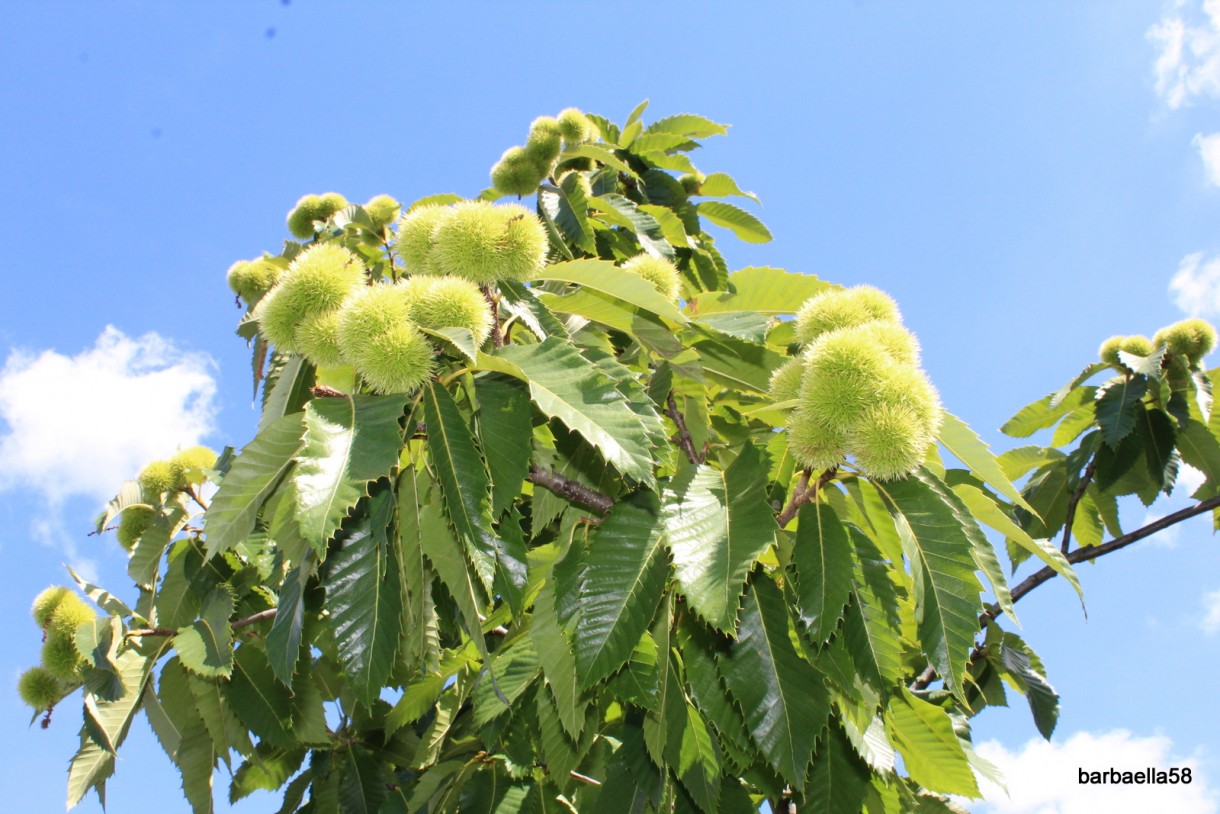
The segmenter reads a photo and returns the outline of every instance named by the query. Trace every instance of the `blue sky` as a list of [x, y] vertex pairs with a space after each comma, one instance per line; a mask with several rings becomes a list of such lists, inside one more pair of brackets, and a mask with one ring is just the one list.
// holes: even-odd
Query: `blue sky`
[[[1220, 43], [1220, 4], [1139, 2], [757, 4], [723, 3], [451, 3], [425, 9], [386, 3], [335, 5], [297, 1], [209, 4], [0, 4], [0, 282], [0, 557], [0, 612], [12, 620], [0, 649], [0, 674], [8, 684], [39, 657], [37, 633], [25, 620], [29, 601], [43, 585], [66, 580], [60, 563], [75, 562], [121, 592], [125, 559], [113, 542], [84, 537], [100, 501], [145, 461], [187, 443], [242, 444], [253, 432], [248, 352], [232, 331], [239, 314], [222, 279], [229, 264], [281, 244], [286, 210], [304, 193], [336, 190], [359, 202], [384, 191], [406, 202], [438, 191], [477, 195], [502, 150], [522, 141], [531, 118], [573, 105], [620, 120], [645, 97], [651, 118], [690, 111], [732, 124], [729, 137], [711, 140], [695, 161], [706, 171], [725, 171], [759, 195], [775, 241], [762, 247], [722, 241], [731, 266], [774, 265], [847, 284], [870, 283], [893, 293], [925, 348], [925, 365], [949, 407], [1000, 449], [1015, 445], [995, 431], [1011, 413], [1072, 377], [1111, 333], [1147, 333], [1190, 313], [1220, 316], [1220, 135]], [[1066, 700], [1054, 745], [1025, 748], [1036, 735], [1026, 709], [990, 710], [976, 720], [976, 738], [1010, 769], [1014, 800], [994, 812], [1128, 810], [1075, 787], [1075, 766], [1193, 764], [1206, 779], [1163, 810], [1215, 812], [1220, 798], [1220, 746], [1213, 689], [1220, 666], [1220, 549], [1202, 518], [1080, 571], [1090, 611], [1086, 623], [1068, 586], [1050, 583], [1017, 606], [1025, 630]], [[0, 783], [13, 810], [50, 811], [62, 806], [66, 763], [76, 745], [77, 712], [65, 704], [48, 732], [32, 727], [15, 693], [0, 693]], [[139, 722], [108, 792], [113, 812], [159, 811], [178, 796], [176, 774]], [[1187, 504], [1180, 495], [1156, 510], [1161, 515]], [[1138, 505], [1125, 516], [1129, 527], [1144, 521]], [[265, 797], [233, 810], [265, 811]]]

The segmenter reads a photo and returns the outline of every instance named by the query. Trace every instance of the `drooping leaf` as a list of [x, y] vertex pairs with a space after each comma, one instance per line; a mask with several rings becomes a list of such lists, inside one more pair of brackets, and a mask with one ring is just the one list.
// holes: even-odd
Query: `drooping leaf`
[[259, 747], [257, 756], [244, 762], [235, 773], [230, 787], [229, 798], [231, 803], [247, 797], [254, 792], [260, 790], [274, 791], [282, 787], [298, 770], [307, 751], [303, 748], [287, 750], [269, 747]]
[[280, 590], [276, 616], [266, 640], [266, 649], [270, 665], [277, 678], [286, 685], [290, 685], [300, 651], [300, 642], [303, 623], [305, 585], [313, 573], [313, 562], [308, 560], [299, 563], [291, 569], [285, 577]]
[[206, 679], [187, 673], [186, 680], [201, 721], [211, 737], [214, 752], [228, 763], [230, 750], [236, 750], [240, 755], [249, 756], [254, 753], [254, 748], [247, 731], [233, 711], [224, 694], [220, 679]]
[[979, 790], [973, 772], [956, 734], [951, 720], [945, 710], [911, 694], [905, 687], [900, 687], [898, 693], [891, 697], [885, 711], [886, 727], [892, 741], [903, 756], [905, 768], [913, 780], [928, 789], [943, 793], [979, 797]]
[[232, 549], [245, 540], [254, 527], [259, 510], [293, 460], [302, 444], [303, 414], [297, 413], [280, 418], [258, 433], [235, 460], [211, 502], [204, 518], [208, 557]]
[[574, 638], [574, 657], [581, 686], [588, 687], [602, 680], [626, 661], [651, 619], [663, 589], [667, 567], [663, 548], [659, 501], [654, 492], [642, 490], [618, 502], [592, 535], [580, 590], [581, 611]]
[[735, 272], [729, 276], [730, 290], [709, 292], [698, 295], [687, 307], [692, 314], [704, 315], [716, 313], [760, 313], [765, 315], [794, 314], [806, 300], [827, 288], [829, 284], [820, 280], [814, 275], [791, 273], [781, 269], [766, 267], [748, 267]]
[[1051, 738], [1057, 723], [1059, 712], [1059, 696], [1047, 680], [1042, 662], [1028, 645], [1015, 634], [1005, 632], [1001, 647], [1000, 660], [1009, 677], [1026, 696], [1039, 732], [1047, 739]]
[[233, 644], [230, 620], [234, 610], [234, 597], [227, 587], [221, 586], [212, 590], [204, 600], [200, 618], [190, 626], [179, 631], [173, 638], [173, 644], [184, 667], [198, 675], [211, 678], [230, 676], [232, 670]]
[[533, 278], [539, 281], [558, 281], [577, 284], [594, 290], [661, 317], [671, 323], [683, 324], [688, 320], [675, 305], [658, 292], [654, 285], [639, 275], [623, 269], [608, 261], [596, 259], [581, 259], [547, 266]]
[[759, 198], [752, 192], [742, 191], [733, 178], [725, 173], [709, 173], [699, 185], [697, 195], [709, 197], [724, 197], [735, 196], [748, 198], [759, 204]]
[[588, 202], [575, 173], [564, 177], [558, 186], [543, 185], [538, 194], [538, 202], [540, 207], [566, 240], [587, 254], [596, 254], [594, 232], [588, 218]]
[[694, 611], [721, 631], [734, 631], [745, 580], [756, 559], [775, 539], [776, 526], [766, 493], [766, 469], [762, 455], [756, 447], [748, 445], [726, 470], [722, 471], [709, 464], [688, 467], [677, 474], [665, 492], [663, 513], [667, 543], [672, 554], [677, 582]]
[[456, 530], [485, 590], [492, 591], [498, 552], [503, 546], [492, 526], [490, 485], [485, 467], [470, 427], [447, 390], [438, 383], [431, 382], [424, 388], [424, 412], [428, 435], [428, 445], [437, 474], [448, 517]]
[[803, 789], [808, 767], [813, 756], [817, 734], [824, 727], [829, 711], [829, 697], [821, 676], [797, 654], [790, 640], [787, 616], [782, 596], [767, 576], [759, 575], [747, 591], [737, 642], [718, 659], [725, 683], [744, 714], [752, 737], [768, 764], [788, 783], [799, 790]]
[[488, 678], [476, 685], [472, 694], [475, 726], [481, 727], [501, 715], [514, 709], [517, 702], [538, 676], [540, 668], [539, 658], [530, 637], [523, 637], [496, 651], [486, 668], [494, 677], [494, 682]]
[[390, 777], [385, 763], [368, 750], [359, 746], [354, 746], [337, 754], [340, 765], [341, 777], [338, 788], [340, 809], [345, 814], [377, 814], [387, 795]]
[[1133, 378], [1121, 377], [1111, 382], [1101, 390], [1095, 403], [1096, 420], [1101, 430], [1102, 438], [1107, 445], [1114, 449], [1135, 427], [1137, 418], [1135, 407], [1147, 390], [1147, 380], [1142, 377]]
[[721, 766], [720, 755], [708, 726], [696, 708], [689, 703], [683, 703], [684, 722], [674, 755], [669, 760], [683, 786], [704, 813], [718, 811], [721, 788]]
[[855, 812], [860, 810], [867, 795], [870, 776], [869, 768], [857, 755], [840, 727], [832, 724], [821, 739], [810, 776], [806, 802], [801, 809], [812, 814], [838, 814], [842, 812]]
[[980, 586], [975, 576], [971, 543], [952, 508], [937, 492], [919, 477], [908, 477], [885, 485], [885, 493], [893, 505], [896, 525], [912, 569], [920, 640], [926, 653], [950, 690], [964, 700], [964, 676], [978, 626], [978, 616], [982, 609], [979, 599]]
[[607, 221], [623, 227], [633, 232], [644, 250], [650, 255], [670, 260], [674, 259], [674, 249], [665, 238], [662, 228], [652, 216], [640, 210], [634, 202], [616, 193], [608, 193], [603, 195], [590, 197], [589, 202], [591, 207], [598, 210]]
[[492, 375], [479, 378], [476, 383], [479, 404], [478, 417], [481, 447], [484, 451], [491, 480], [491, 510], [493, 518], [498, 518], [509, 508], [520, 493], [522, 484], [528, 473], [531, 448], [524, 441], [532, 432], [529, 393], [521, 384], [506, 377]]
[[276, 747], [291, 748], [296, 742], [291, 730], [292, 706], [291, 690], [280, 683], [272, 671], [264, 651], [253, 643], [247, 641], [235, 650], [234, 657], [234, 668], [231, 680], [225, 687], [228, 703], [244, 725], [264, 742]]
[[619, 472], [647, 485], [655, 482], [646, 428], [610, 378], [596, 368], [575, 348], [562, 340], [551, 338], [539, 344], [509, 346], [499, 349], [497, 356], [480, 356], [479, 367], [505, 373], [525, 381], [529, 387], [532, 400], [544, 415], [557, 419], [589, 441]]
[[408, 399], [401, 394], [382, 396], [358, 396], [313, 399], [306, 407], [304, 441], [296, 459], [298, 463], [293, 474], [296, 502], [295, 516], [302, 534], [320, 559], [324, 558], [326, 545], [347, 515], [366, 494], [370, 482], [387, 475], [398, 462], [403, 433], [399, 424]]
[[849, 535], [834, 510], [827, 504], [818, 502], [800, 507], [792, 557], [796, 578], [797, 600], [801, 620], [811, 641], [818, 643], [826, 642], [835, 629], [851, 596], [852, 578], [852, 545]]
[[356, 697], [368, 706], [377, 698], [392, 668], [401, 633], [402, 598], [396, 559], [389, 550], [388, 527], [394, 508], [394, 495], [389, 489], [380, 489], [370, 499], [368, 513], [349, 529], [345, 529], [327, 561], [323, 580], [327, 593], [326, 604], [340, 660]]
[[1062, 398], [1056, 400], [1056, 394], [1049, 395], [1024, 407], [1000, 428], [1002, 432], [1012, 437], [1029, 437], [1039, 430], [1051, 427], [1062, 417], [1083, 404], [1093, 403], [1096, 387], [1079, 387], [1072, 390]]
[[984, 481], [1005, 497], [1028, 510], [1033, 511], [1007, 476], [1000, 464], [987, 445], [968, 425], [952, 414], [945, 410], [939, 437], [940, 442], [954, 455], [964, 463]]
[[549, 577], [537, 595], [529, 632], [554, 700], [554, 708], [567, 734], [574, 740], [580, 738], [585, 720], [586, 699], [582, 699], [575, 659], [567, 638], [560, 627], [556, 615], [553, 582]]
[[714, 224], [730, 229], [740, 239], [749, 243], [765, 243], [773, 239], [769, 229], [754, 215], [734, 205], [719, 201], [705, 201], [697, 204], [697, 212]]

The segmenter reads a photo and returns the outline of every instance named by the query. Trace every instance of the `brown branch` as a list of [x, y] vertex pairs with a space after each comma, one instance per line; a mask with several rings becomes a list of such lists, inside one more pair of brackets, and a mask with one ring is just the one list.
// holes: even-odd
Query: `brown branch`
[[[231, 626], [234, 631], [242, 628], [275, 617], [277, 608], [269, 608], [233, 622]], [[126, 635], [130, 637], [161, 636], [173, 636], [180, 632], [176, 629], [160, 628], [152, 628], [148, 629], [141, 629], [129, 630]]]
[[318, 398], [343, 398], [347, 395], [338, 390], [324, 385], [318, 385], [310, 388], [311, 395]]
[[833, 479], [837, 473], [837, 466], [832, 466], [823, 472], [819, 478], [813, 485], [809, 485], [811, 470], [806, 468], [802, 473], [793, 491], [790, 501], [777, 518], [777, 522], [780, 528], [785, 528], [797, 514], [801, 506], [815, 498], [819, 491]]
[[184, 489], [185, 493], [203, 510], [206, 512], [208, 510], [208, 506], [191, 486], [187, 485]]
[[695, 465], [703, 463], [704, 458], [695, 449], [692, 438], [683, 416], [677, 407], [673, 392], [668, 393], [666, 412], [678, 429], [677, 440], [690, 462]]
[[1092, 479], [1097, 465], [1097, 455], [1093, 454], [1089, 461], [1078, 485], [1069, 501], [1065, 518], [1064, 531], [1060, 548], [1062, 553], [1068, 554], [1075, 516], [1079, 503], [1082, 499], [1088, 486]]
[[559, 496], [604, 515], [615, 505], [613, 499], [606, 495], [569, 478], [535, 465], [531, 464], [527, 480], [545, 488]]
[[498, 302], [490, 287], [485, 286], [481, 289], [489, 305], [492, 317], [491, 330], [491, 337], [494, 347], [503, 347], [505, 344], [505, 338], [502, 332], [499, 320]]
[[[1114, 552], [1187, 519], [1220, 507], [1220, 496], [1216, 496], [1166, 516], [1104, 544], [1077, 549], [1066, 555], [1068, 562], [1073, 564], [1093, 560]], [[1045, 566], [1029, 576], [1011, 590], [1011, 602], [1015, 603], [1042, 584], [1057, 576], [1057, 572], [1049, 566]], [[912, 690], [926, 689], [936, 677], [935, 669], [930, 666], [910, 685]], [[997, 618], [1001, 612], [1000, 604], [992, 603], [979, 617], [980, 627]], [[977, 645], [971, 655], [972, 660], [977, 659], [983, 651]]]

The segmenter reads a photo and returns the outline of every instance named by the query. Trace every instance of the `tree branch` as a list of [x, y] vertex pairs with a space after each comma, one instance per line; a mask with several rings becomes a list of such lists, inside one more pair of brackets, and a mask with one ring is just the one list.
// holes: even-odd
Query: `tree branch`
[[527, 480], [545, 488], [559, 496], [604, 515], [615, 505], [613, 499], [606, 495], [569, 478], [535, 465], [531, 464]]
[[[1220, 507], [1220, 495], [1173, 513], [1101, 545], [1079, 548], [1066, 555], [1066, 559], [1073, 564], [1093, 560], [1114, 552], [1187, 519]], [[1048, 565], [1024, 579], [1010, 592], [1014, 604], [1042, 584], [1057, 576], [1057, 572]], [[936, 677], [935, 670], [930, 666], [910, 685], [912, 690], [926, 689]], [[997, 618], [1001, 612], [1000, 604], [992, 603], [979, 617], [980, 627]], [[977, 659], [982, 651], [977, 645], [970, 659]]]
[[823, 472], [817, 481], [812, 486], [808, 485], [811, 474], [811, 469], [804, 469], [793, 491], [790, 501], [777, 518], [777, 523], [781, 529], [787, 526], [799, 511], [800, 507], [814, 498], [823, 487], [833, 480], [837, 472], [837, 466], [832, 466]]
[[693, 441], [683, 416], [677, 407], [672, 390], [668, 395], [667, 400], [666, 414], [671, 418], [678, 430], [678, 442], [691, 464], [702, 464], [704, 459], [695, 449]]
[[1073, 525], [1078, 505], [1094, 475], [1097, 463], [1097, 455], [1093, 454], [1087, 465], [1078, 485], [1070, 499], [1068, 504], [1065, 518], [1064, 531], [1061, 544], [1061, 551], [1066, 555], [1069, 550]]
[[482, 291], [491, 311], [492, 318], [491, 329], [491, 337], [494, 347], [503, 347], [505, 344], [505, 340], [499, 321], [498, 302], [490, 287], [484, 286]]
[[[231, 626], [234, 631], [242, 628], [275, 617], [278, 608], [269, 608], [233, 622]], [[148, 629], [141, 629], [129, 630], [126, 635], [130, 637], [161, 636], [173, 636], [180, 632], [176, 629], [160, 628], [152, 628]]]

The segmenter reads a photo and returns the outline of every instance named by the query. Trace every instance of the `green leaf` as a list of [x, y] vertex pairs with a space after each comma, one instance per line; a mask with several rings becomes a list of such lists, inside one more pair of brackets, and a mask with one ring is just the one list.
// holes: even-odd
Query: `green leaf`
[[829, 712], [829, 695], [820, 675], [798, 655], [789, 636], [789, 625], [782, 595], [767, 576], [759, 575], [748, 588], [737, 640], [730, 650], [719, 658], [720, 669], [730, 692], [744, 713], [752, 738], [769, 765], [787, 782], [799, 791], [804, 788], [807, 769], [813, 756], [817, 735], [825, 725]]
[[233, 659], [233, 645], [232, 630], [229, 620], [234, 610], [234, 597], [227, 587], [221, 586], [212, 590], [204, 600], [200, 618], [190, 626], [179, 631], [173, 638], [173, 644], [184, 667], [198, 675], [206, 677], [229, 677], [232, 671]]
[[678, 586], [696, 613], [719, 630], [734, 632], [744, 583], [755, 561], [775, 539], [776, 526], [766, 493], [766, 464], [758, 447], [747, 446], [724, 472], [708, 464], [685, 468], [677, 474], [665, 492], [663, 513], [667, 542], [673, 559]]
[[234, 655], [234, 668], [231, 680], [225, 687], [227, 701], [244, 725], [264, 742], [276, 747], [291, 748], [297, 743], [291, 729], [292, 709], [292, 691], [280, 683], [273, 673], [263, 650], [250, 641], [239, 646]]
[[487, 650], [481, 631], [481, 609], [485, 601], [478, 580], [471, 576], [471, 571], [460, 544], [442, 515], [439, 506], [434, 499], [421, 505], [418, 515], [421, 549], [457, 605], [467, 633], [486, 660]]
[[695, 320], [697, 326], [709, 328], [716, 332], [724, 334], [756, 344], [764, 344], [771, 320], [765, 315], [757, 312], [727, 312], [723, 313], [713, 313]]
[[1008, 539], [1035, 556], [1069, 582], [1077, 593], [1083, 604], [1083, 593], [1076, 573], [1059, 548], [1047, 540], [1035, 540], [1026, 531], [1015, 524], [994, 501], [977, 488], [967, 484], [961, 484], [952, 488], [967, 507], [976, 520], [1003, 534]]
[[273, 355], [271, 364], [264, 388], [264, 402], [258, 428], [260, 433], [280, 418], [301, 411], [310, 397], [309, 389], [314, 381], [314, 367], [299, 354], [282, 354], [278, 352]]
[[482, 727], [506, 712], [513, 710], [517, 701], [529, 688], [537, 677], [540, 669], [539, 657], [530, 637], [523, 637], [497, 651], [487, 665], [490, 676], [479, 682], [473, 691], [474, 723], [476, 727]]
[[1192, 496], [1197, 500], [1204, 499], [1215, 494], [1220, 483], [1220, 443], [1204, 424], [1190, 417], [1177, 434], [1177, 448], [1186, 463], [1204, 473], [1206, 479], [1204, 483]]
[[580, 590], [581, 611], [574, 638], [574, 655], [580, 682], [585, 688], [594, 685], [616, 670], [625, 662], [648, 625], [663, 591], [667, 568], [663, 551], [659, 502], [656, 494], [645, 490], [619, 501], [593, 533]]
[[1163, 410], [1152, 408], [1137, 410], [1137, 418], [1141, 425], [1139, 429], [1144, 448], [1146, 463], [1152, 479], [1167, 496], [1172, 492], [1178, 474], [1179, 458], [1175, 451], [1175, 423]]
[[980, 796], [975, 777], [948, 715], [943, 709], [913, 695], [904, 687], [900, 687], [898, 693], [891, 697], [885, 711], [886, 728], [891, 740], [902, 755], [907, 772], [914, 781], [932, 791], [976, 797]]
[[454, 327], [446, 327], [438, 329], [433, 329], [420, 326], [416, 326], [421, 332], [437, 340], [441, 346], [447, 346], [455, 351], [454, 355], [462, 357], [471, 362], [475, 361], [478, 351], [473, 334], [468, 328]]
[[697, 710], [689, 703], [683, 703], [685, 720], [677, 746], [677, 759], [669, 762], [686, 790], [687, 790], [703, 812], [713, 812], [718, 810], [721, 787], [720, 776], [721, 769], [720, 756], [709, 728]]
[[531, 449], [528, 443], [506, 443], [507, 439], [528, 439], [532, 432], [532, 415], [528, 390], [515, 381], [495, 375], [479, 377], [475, 382], [479, 406], [477, 413], [480, 445], [484, 451], [491, 480], [491, 514], [497, 519], [510, 507], [521, 492], [523, 482], [528, 474]]
[[854, 559], [851, 587], [853, 602], [847, 607], [842, 636], [851, 657], [861, 675], [879, 690], [891, 687], [901, 679], [904, 668], [903, 657], [905, 648], [902, 633], [903, 622], [898, 605], [899, 600], [890, 573], [890, 566], [880, 560], [876, 549], [862, 532], [853, 529], [853, 539], [859, 555]]
[[405, 394], [384, 396], [357, 396], [313, 399], [306, 407], [304, 443], [297, 457], [298, 463], [293, 475], [297, 504], [295, 514], [301, 533], [321, 560], [325, 557], [326, 545], [338, 529], [343, 519], [367, 493], [367, 483], [387, 475], [398, 462], [402, 441], [402, 431], [399, 424], [407, 402]]
[[742, 191], [732, 177], [724, 173], [712, 173], [707, 175], [699, 185], [697, 195], [708, 197], [724, 197], [735, 196], [748, 198], [757, 203], [761, 203], [757, 195], [751, 192]]
[[326, 588], [326, 603], [339, 657], [351, 687], [360, 701], [370, 707], [378, 696], [392, 669], [401, 633], [402, 596], [396, 558], [391, 555], [387, 534], [394, 507], [393, 492], [380, 489], [371, 499], [368, 514], [341, 535], [327, 562], [323, 580]]
[[1097, 422], [1101, 430], [1103, 440], [1109, 447], [1114, 448], [1135, 428], [1137, 417], [1135, 407], [1147, 390], [1147, 381], [1144, 377], [1134, 378], [1121, 377], [1111, 381], [1101, 390], [1095, 404]]
[[1006, 632], [1002, 641], [1000, 657], [1008, 676], [1026, 696], [1037, 727], [1045, 739], [1050, 740], [1056, 726], [1059, 713], [1059, 696], [1045, 676], [1045, 669], [1040, 660], [1024, 641], [1014, 634]]
[[1001, 432], [1013, 437], [1029, 437], [1039, 430], [1051, 427], [1063, 417], [1081, 405], [1092, 403], [1097, 387], [1080, 387], [1071, 390], [1066, 396], [1056, 401], [1056, 394], [1051, 394], [1023, 408], [1000, 428]]
[[254, 527], [260, 507], [271, 493], [301, 447], [303, 428], [303, 414], [298, 413], [280, 418], [258, 433], [235, 460], [214, 496], [204, 517], [208, 556], [234, 548], [247, 538]]
[[[433, 579], [432, 571], [423, 552], [424, 529], [421, 520], [422, 507], [427, 503], [430, 486], [430, 478], [426, 470], [415, 472], [408, 469], [401, 473], [398, 483], [398, 522], [399, 544], [395, 549], [401, 560], [399, 570], [401, 574], [404, 593], [402, 660], [409, 664], [419, 663], [429, 667], [434, 665], [439, 647], [435, 609], [431, 598]], [[441, 519], [440, 526], [451, 536]]]
[[600, 196], [593, 196], [588, 200], [591, 206], [601, 212], [607, 221], [632, 231], [647, 254], [673, 261], [675, 256], [673, 248], [665, 238], [663, 230], [658, 222], [650, 215], [640, 210], [634, 202], [616, 193], [608, 193]]
[[275, 748], [261, 747], [258, 751], [257, 757], [246, 761], [239, 767], [230, 786], [230, 803], [243, 799], [258, 790], [274, 791], [282, 787], [299, 769], [306, 752], [303, 748], [287, 750]]
[[755, 312], [769, 315], [794, 314], [807, 299], [830, 286], [813, 275], [790, 273], [781, 269], [766, 267], [751, 267], [739, 270], [729, 276], [730, 290], [708, 292], [698, 295], [688, 307], [689, 313], [701, 315], [716, 313]]
[[492, 526], [490, 486], [486, 470], [469, 425], [444, 386], [430, 381], [423, 391], [424, 413], [428, 436], [428, 442], [448, 516], [474, 565], [483, 588], [491, 593], [498, 553], [503, 547]]
[[[747, 757], [740, 762], [753, 762], [753, 750], [746, 721], [741, 710], [730, 697], [714, 657], [718, 649], [712, 635], [692, 616], [685, 616], [676, 628], [677, 640], [680, 647], [690, 692], [696, 704], [719, 734], [721, 746], [730, 754]], [[729, 648], [728, 638], [721, 640], [724, 649]]]
[[575, 284], [595, 290], [661, 317], [671, 323], [682, 324], [687, 323], [687, 317], [678, 310], [677, 306], [659, 293], [654, 285], [639, 275], [623, 269], [609, 261], [592, 259], [581, 259], [548, 265], [534, 277], [533, 281], [557, 281]]
[[579, 182], [579, 176], [574, 173], [565, 176], [557, 187], [544, 184], [539, 190], [538, 203], [566, 240], [588, 254], [596, 254], [594, 231], [588, 220], [588, 202]]
[[1032, 511], [1018, 490], [1009, 479], [988, 446], [968, 425], [952, 414], [945, 410], [939, 440], [949, 451], [972, 470], [976, 475], [1014, 503]]
[[388, 793], [388, 784], [391, 779], [385, 763], [366, 749], [358, 745], [336, 754], [342, 774], [339, 786], [340, 809], [345, 814], [377, 814]]
[[792, 557], [796, 578], [797, 602], [801, 620], [811, 641], [819, 645], [828, 640], [836, 628], [851, 595], [852, 579], [852, 543], [842, 522], [828, 504], [817, 502], [800, 507]]
[[[219, 680], [201, 678], [187, 673], [186, 679], [189, 689], [202, 722], [211, 737], [214, 751], [228, 763], [230, 749], [236, 750], [240, 754], [250, 757], [255, 751], [246, 728], [237, 717], [228, 703]], [[174, 710], [174, 715], [178, 714], [178, 710]]]
[[832, 724], [821, 740], [810, 777], [806, 801], [800, 811], [812, 814], [835, 814], [860, 811], [867, 796], [870, 778], [869, 768], [857, 755], [840, 727]]
[[114, 752], [123, 742], [133, 717], [139, 706], [150, 671], [161, 652], [162, 643], [145, 649], [137, 647], [125, 651], [117, 657], [115, 664], [124, 692], [114, 701], [86, 695], [86, 723], [81, 732], [81, 746], [70, 764], [68, 786], [68, 808], [75, 806], [89, 789], [100, 786], [114, 771]]
[[692, 347], [699, 353], [703, 371], [723, 385], [737, 391], [745, 390], [757, 394], [766, 394], [769, 389], [771, 372], [789, 358], [766, 347], [726, 337], [698, 342]]
[[581, 698], [580, 683], [577, 676], [575, 659], [567, 638], [560, 627], [556, 615], [553, 579], [549, 575], [535, 601], [529, 632], [555, 703], [554, 708], [564, 729], [573, 740], [579, 739], [583, 730], [587, 701]]
[[610, 378], [599, 370], [574, 347], [560, 339], [551, 338], [539, 344], [507, 346], [498, 350], [498, 356], [480, 355], [480, 367], [505, 373], [528, 383], [532, 399], [545, 416], [559, 419], [570, 429], [578, 433], [601, 452], [605, 459], [621, 473], [647, 485], [655, 483], [647, 429]]
[[645, 132], [650, 134], [663, 133], [670, 133], [684, 136], [690, 138], [701, 138], [727, 134], [727, 126], [719, 124], [699, 115], [691, 114], [677, 114], [656, 121], [647, 127]]
[[560, 157], [561, 161], [579, 157], [590, 158], [617, 171], [625, 174], [634, 179], [638, 179], [638, 175], [630, 166], [604, 147], [592, 144], [582, 144], [566, 149]]
[[748, 243], [766, 243], [772, 240], [772, 235], [766, 226], [754, 215], [734, 205], [718, 201], [703, 201], [696, 206], [698, 213], [714, 224], [732, 230], [738, 238]]
[[276, 616], [266, 640], [266, 649], [270, 665], [277, 678], [286, 685], [290, 685], [300, 651], [300, 642], [303, 623], [304, 597], [305, 586], [314, 569], [312, 561], [304, 561], [292, 568], [285, 577], [279, 593]]
[[964, 702], [965, 694], [964, 678], [975, 636], [979, 630], [978, 616], [982, 609], [979, 599], [980, 586], [975, 576], [972, 545], [951, 505], [920, 477], [908, 477], [885, 485], [883, 492], [892, 503], [895, 522], [912, 569], [919, 635], [925, 652], [949, 689]]

